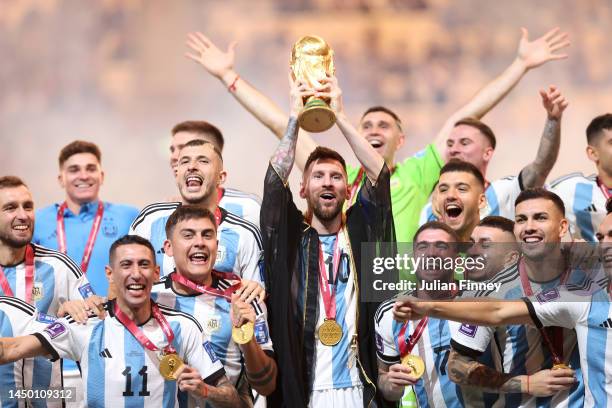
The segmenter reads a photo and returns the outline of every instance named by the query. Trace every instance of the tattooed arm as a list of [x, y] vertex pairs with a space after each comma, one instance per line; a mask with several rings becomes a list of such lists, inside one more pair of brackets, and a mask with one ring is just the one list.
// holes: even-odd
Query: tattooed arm
[[544, 130], [535, 160], [522, 169], [521, 174], [522, 183], [524, 188], [542, 187], [557, 159], [559, 151], [560, 145], [561, 120], [563, 112], [568, 105], [567, 100], [556, 87], [551, 86], [548, 91], [540, 90], [543, 105], [547, 112], [547, 120], [545, 124]]
[[473, 357], [459, 353], [456, 349], [452, 349], [448, 362], [448, 368], [449, 378], [454, 382], [460, 385], [474, 386], [482, 389], [487, 392], [496, 393], [524, 393], [536, 396], [551, 396], [558, 392], [571, 388], [576, 381], [573, 369], [541, 370], [532, 375], [522, 375], [514, 376], [497, 371], [477, 361]]
[[308, 90], [305, 84], [298, 81], [295, 82], [291, 81], [291, 111], [286, 131], [271, 159], [271, 164], [281, 179], [286, 183], [292, 168], [295, 160], [299, 126], [297, 119], [299, 113], [303, 106], [303, 98], [314, 93]]

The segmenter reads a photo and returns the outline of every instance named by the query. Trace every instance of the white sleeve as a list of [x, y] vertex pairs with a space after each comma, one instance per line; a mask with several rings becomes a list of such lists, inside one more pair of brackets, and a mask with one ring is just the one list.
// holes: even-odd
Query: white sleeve
[[419, 219], [419, 226], [421, 226], [426, 223], [430, 221], [436, 220], [436, 218], [433, 212], [432, 207], [431, 198], [430, 196], [430, 201], [422, 208]]
[[[382, 303], [375, 315], [375, 336], [377, 351], [377, 356], [379, 360], [388, 365], [396, 364], [400, 362], [400, 354], [395, 343], [395, 338], [393, 330], [393, 323], [392, 308], [388, 307], [388, 303]], [[412, 322], [408, 322], [408, 327], [406, 331], [410, 334], [410, 329], [413, 324]], [[387, 309], [384, 311], [381, 309]]]
[[257, 300], [254, 300], [252, 303], [256, 313], [256, 319], [254, 327], [254, 334], [256, 341], [260, 346], [264, 350], [273, 352], [273, 346], [270, 334], [267, 318], [267, 311], [266, 307], [264, 303]]
[[71, 320], [69, 322], [68, 318], [59, 319], [42, 330], [34, 334], [48, 350], [52, 356], [52, 362], [59, 358], [67, 358], [80, 362], [82, 353], [86, 352], [87, 348], [89, 333], [93, 324], [91, 319], [84, 325], [78, 324]]
[[460, 353], [467, 355], [478, 356], [486, 350], [490, 343], [493, 337], [495, 328], [491, 327], [473, 325], [449, 321], [449, 326], [452, 338], [451, 343], [452, 347]]
[[214, 352], [212, 345], [206, 338], [203, 332], [201, 332], [194, 322], [189, 321], [188, 324], [181, 324], [182, 336], [181, 347], [186, 364], [198, 370], [205, 382], [213, 386], [221, 376], [226, 373], [221, 362]]
[[534, 296], [523, 299], [527, 306], [530, 315], [536, 327], [551, 326], [558, 326], [573, 329], [580, 320], [589, 312], [592, 296], [582, 296], [576, 295], [567, 291], [562, 288], [552, 288], [541, 292]]
[[[263, 251], [255, 235], [250, 233], [242, 235], [240, 242], [239, 254], [240, 258], [240, 274], [241, 278], [254, 281], [260, 283], [263, 287], [263, 274], [262, 270], [263, 264]], [[259, 229], [255, 232], [259, 235]]]

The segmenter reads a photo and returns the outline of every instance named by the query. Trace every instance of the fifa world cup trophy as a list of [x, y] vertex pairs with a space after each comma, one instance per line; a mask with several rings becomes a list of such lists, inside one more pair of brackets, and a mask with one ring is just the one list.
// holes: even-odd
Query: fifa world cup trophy
[[[309, 87], [314, 88], [322, 85], [320, 81], [326, 77], [326, 73], [334, 74], [333, 51], [329, 45], [320, 37], [312, 35], [301, 37], [295, 44], [292, 49], [290, 65], [292, 71], [293, 79], [298, 79], [306, 83]], [[300, 113], [298, 119], [300, 126], [305, 130], [311, 132], [322, 132], [332, 127], [336, 120], [335, 114], [329, 106], [329, 101], [311, 96], [305, 99], [303, 109]]]

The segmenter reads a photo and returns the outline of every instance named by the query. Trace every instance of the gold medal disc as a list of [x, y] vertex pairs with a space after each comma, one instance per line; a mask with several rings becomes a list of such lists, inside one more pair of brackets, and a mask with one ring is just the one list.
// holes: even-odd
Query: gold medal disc
[[176, 371], [184, 364], [181, 358], [174, 353], [163, 355], [160, 359], [159, 370], [162, 376], [165, 380], [172, 381], [177, 381]]
[[571, 368], [567, 365], [563, 363], [558, 363], [560, 364], [555, 364], [552, 366], [552, 370], [565, 369], [569, 369]]
[[423, 360], [421, 357], [411, 354], [406, 354], [401, 360], [401, 364], [406, 366], [410, 368], [414, 376], [418, 378], [422, 377], [425, 371], [425, 365]]
[[252, 322], [248, 322], [239, 327], [232, 326], [232, 339], [238, 344], [245, 344], [249, 342], [253, 338], [254, 334], [254, 325]]
[[343, 336], [342, 328], [335, 320], [331, 319], [326, 319], [319, 327], [318, 331], [319, 339], [322, 344], [326, 346], [333, 346], [339, 343]]

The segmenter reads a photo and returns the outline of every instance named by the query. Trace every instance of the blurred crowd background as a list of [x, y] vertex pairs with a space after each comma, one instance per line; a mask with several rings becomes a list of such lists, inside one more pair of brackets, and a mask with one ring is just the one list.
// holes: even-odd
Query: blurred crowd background
[[[101, 146], [106, 177], [103, 199], [142, 205], [174, 196], [175, 188], [168, 162], [170, 130], [174, 124], [187, 119], [206, 119], [219, 127], [226, 137], [225, 162], [229, 170], [228, 185], [261, 195], [264, 172], [277, 140], [234, 101], [223, 85], [186, 57], [185, 34], [199, 29], [224, 49], [232, 39], [238, 40], [236, 70], [284, 108], [288, 102], [288, 57], [293, 41], [309, 32], [324, 37], [335, 50], [337, 72], [347, 111], [356, 124], [363, 109], [381, 103], [400, 113], [408, 139], [399, 157], [416, 152], [435, 135], [447, 117], [487, 82], [503, 71], [514, 58], [522, 26], [528, 28], [532, 40], [557, 25], [570, 34], [571, 43], [568, 60], [552, 62], [529, 73], [512, 94], [484, 119], [498, 135], [498, 148], [490, 170], [490, 179], [515, 173], [534, 156], [545, 119], [537, 89], [557, 84], [571, 103], [564, 116], [561, 153], [552, 177], [575, 171], [594, 172], [585, 154], [585, 129], [592, 117], [612, 110], [612, 39], [610, 35], [612, 4], [609, 0], [579, 0], [490, 2], [482, 0], [125, 0], [0, 0], [0, 174], [19, 174], [30, 185], [38, 207], [64, 197], [56, 181], [58, 151], [75, 138], [93, 141]], [[344, 152], [349, 162], [356, 162], [337, 130], [315, 136], [318, 141]]]

